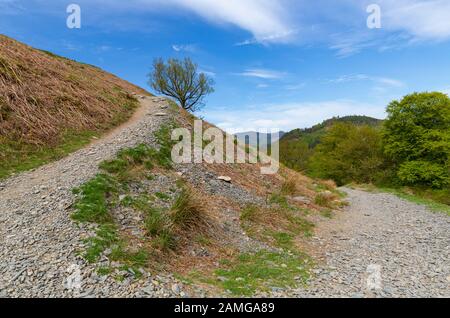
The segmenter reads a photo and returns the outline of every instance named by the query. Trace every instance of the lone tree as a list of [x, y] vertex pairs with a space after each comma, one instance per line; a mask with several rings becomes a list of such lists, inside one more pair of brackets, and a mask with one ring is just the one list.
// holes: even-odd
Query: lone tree
[[168, 59], [167, 64], [160, 58], [154, 60], [152, 73], [149, 74], [149, 85], [157, 92], [175, 99], [179, 102], [181, 107], [186, 110], [194, 112], [198, 110], [204, 106], [203, 102], [203, 98], [214, 91], [213, 87], [214, 83], [213, 80], [203, 73], [198, 73], [198, 67], [190, 58], [186, 58], [182, 61], [175, 59]]

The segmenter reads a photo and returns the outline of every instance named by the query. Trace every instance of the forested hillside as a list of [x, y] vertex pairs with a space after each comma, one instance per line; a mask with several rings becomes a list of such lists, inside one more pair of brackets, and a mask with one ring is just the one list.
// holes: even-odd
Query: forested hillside
[[298, 171], [304, 171], [308, 170], [307, 163], [315, 148], [320, 142], [321, 138], [337, 123], [346, 123], [357, 126], [366, 125], [373, 127], [377, 127], [381, 125], [382, 121], [381, 120], [366, 116], [358, 116], [335, 117], [327, 120], [310, 128], [302, 129], [297, 129], [285, 134], [280, 141], [280, 151], [281, 161], [287, 166]]

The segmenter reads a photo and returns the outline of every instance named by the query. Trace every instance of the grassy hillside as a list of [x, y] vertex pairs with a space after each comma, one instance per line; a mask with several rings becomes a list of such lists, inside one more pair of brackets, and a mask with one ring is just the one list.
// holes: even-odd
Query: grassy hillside
[[30, 169], [52, 160], [57, 159], [89, 142], [91, 138], [115, 126], [129, 118], [138, 104], [132, 93], [148, 94], [143, 90], [96, 67], [80, 63], [43, 51], [28, 46], [0, 34], [0, 179], [15, 172]]
[[337, 117], [327, 120], [322, 123], [306, 129], [297, 129], [285, 134], [280, 141], [280, 161], [288, 167], [298, 171], [307, 171], [307, 162], [312, 154], [315, 147], [319, 144], [321, 139], [332, 126], [337, 123], [350, 123], [359, 126], [365, 125], [372, 126], [380, 126], [382, 122], [381, 120], [365, 116], [348, 116], [344, 117]]

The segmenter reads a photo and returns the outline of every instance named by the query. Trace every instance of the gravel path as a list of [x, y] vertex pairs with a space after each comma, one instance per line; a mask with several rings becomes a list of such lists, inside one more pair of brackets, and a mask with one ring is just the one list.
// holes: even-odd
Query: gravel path
[[[154, 144], [153, 133], [168, 116], [163, 115], [171, 111], [164, 99], [149, 97], [140, 97], [142, 105], [130, 121], [116, 129], [105, 137], [89, 146], [57, 162], [52, 163], [30, 172], [23, 173], [11, 178], [0, 184], [0, 297], [49, 297], [136, 296], [167, 297], [176, 295], [181, 292], [172, 277], [149, 277], [138, 282], [129, 279], [119, 282], [114, 279], [96, 276], [95, 266], [87, 265], [76, 253], [83, 245], [83, 240], [88, 231], [79, 228], [70, 218], [70, 208], [73, 202], [72, 189], [86, 182], [98, 172], [98, 165], [101, 161], [112, 158], [121, 148], [132, 147], [143, 142]], [[81, 275], [82, 288], [69, 290], [67, 284], [68, 280], [76, 283], [77, 272]]]
[[450, 297], [450, 217], [442, 213], [433, 213], [426, 208], [403, 200], [391, 194], [366, 192], [348, 189], [343, 189], [348, 195], [349, 206], [345, 211], [319, 226], [319, 230], [312, 242], [312, 249], [323, 252], [326, 265], [315, 270], [316, 277], [307, 291], [299, 290], [294, 293], [301, 297]]

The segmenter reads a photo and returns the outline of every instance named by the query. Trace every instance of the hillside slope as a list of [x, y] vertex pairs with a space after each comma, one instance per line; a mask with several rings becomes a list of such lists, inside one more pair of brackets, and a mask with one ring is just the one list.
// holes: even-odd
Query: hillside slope
[[5, 36], [0, 34], [0, 178], [13, 172], [29, 169], [51, 160], [56, 159], [88, 142], [92, 136], [107, 130], [126, 120], [138, 104], [132, 93], [148, 94], [143, 90], [96, 67], [80, 63], [43, 51], [28, 46]]

